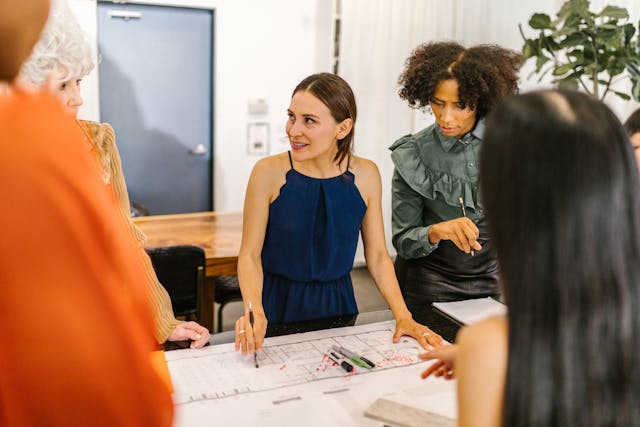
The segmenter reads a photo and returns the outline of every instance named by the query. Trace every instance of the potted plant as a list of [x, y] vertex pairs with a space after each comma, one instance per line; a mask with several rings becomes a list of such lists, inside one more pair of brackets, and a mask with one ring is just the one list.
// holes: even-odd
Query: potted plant
[[[640, 102], [640, 36], [633, 24], [628, 22], [629, 16], [625, 8], [614, 6], [606, 6], [598, 14], [589, 10], [590, 0], [566, 0], [554, 20], [544, 13], [536, 13], [531, 16], [528, 26], [537, 31], [538, 38], [527, 38], [519, 25], [524, 44], [522, 49], [525, 61], [535, 57], [535, 70], [531, 73], [539, 75], [539, 81], [551, 71], [553, 82], [559, 86], [580, 87], [601, 101], [610, 91], [625, 100], [633, 99]], [[615, 90], [616, 82], [627, 78], [631, 80], [631, 94]]]

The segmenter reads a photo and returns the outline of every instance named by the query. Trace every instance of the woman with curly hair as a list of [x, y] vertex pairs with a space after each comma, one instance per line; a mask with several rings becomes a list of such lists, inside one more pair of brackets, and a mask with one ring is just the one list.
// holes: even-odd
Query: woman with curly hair
[[435, 118], [434, 124], [415, 134], [402, 137], [390, 147], [395, 168], [392, 183], [392, 220], [393, 244], [397, 252], [396, 271], [404, 298], [412, 311], [435, 301], [448, 301], [498, 295], [496, 259], [486, 227], [478, 179], [478, 154], [483, 137], [485, 116], [502, 98], [517, 91], [517, 66], [521, 58], [516, 52], [494, 45], [482, 45], [466, 48], [452, 41], [421, 44], [408, 59], [399, 80], [400, 88], [399, 95], [414, 108], [430, 108]]

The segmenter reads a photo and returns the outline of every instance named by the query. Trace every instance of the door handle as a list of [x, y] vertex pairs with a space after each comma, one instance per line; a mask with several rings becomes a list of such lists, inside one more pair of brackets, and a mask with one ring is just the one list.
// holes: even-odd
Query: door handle
[[142, 19], [142, 12], [121, 9], [115, 10], [117, 9], [110, 9], [108, 12], [108, 16], [111, 18], [120, 18], [126, 21], [130, 19]]
[[208, 150], [203, 144], [199, 144], [193, 149], [189, 150], [189, 153], [192, 155], [204, 155], [208, 154]]

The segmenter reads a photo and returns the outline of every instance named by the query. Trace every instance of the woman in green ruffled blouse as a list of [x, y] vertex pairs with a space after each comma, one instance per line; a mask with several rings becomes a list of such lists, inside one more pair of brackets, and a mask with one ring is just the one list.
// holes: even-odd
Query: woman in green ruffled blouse
[[430, 108], [435, 118], [434, 124], [415, 134], [402, 137], [390, 147], [395, 168], [392, 183], [392, 221], [393, 243], [397, 252], [396, 271], [405, 300], [411, 310], [435, 301], [448, 301], [498, 295], [496, 258], [487, 231], [478, 180], [478, 157], [484, 131], [484, 117], [503, 97], [517, 91], [517, 67], [521, 59], [519, 54], [495, 45], [483, 45], [466, 48], [452, 41], [421, 44], [407, 60], [400, 80], [400, 96], [415, 108]]

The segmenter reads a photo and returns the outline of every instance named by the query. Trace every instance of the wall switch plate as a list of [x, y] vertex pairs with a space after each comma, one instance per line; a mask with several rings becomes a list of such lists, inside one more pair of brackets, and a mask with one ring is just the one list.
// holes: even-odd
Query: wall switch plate
[[258, 123], [249, 123], [247, 130], [247, 141], [248, 145], [247, 152], [248, 155], [260, 156], [269, 155], [269, 124], [264, 122], [260, 122]]

